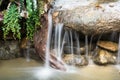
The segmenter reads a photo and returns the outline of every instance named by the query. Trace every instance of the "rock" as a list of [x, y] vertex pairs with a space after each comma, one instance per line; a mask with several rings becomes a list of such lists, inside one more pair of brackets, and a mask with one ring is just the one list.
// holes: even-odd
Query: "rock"
[[17, 41], [12, 40], [14, 41], [0, 41], [0, 46], [1, 44], [0, 49], [0, 60], [14, 59], [15, 58], [20, 57], [20, 53], [19, 42]]
[[[56, 0], [56, 4], [53, 5], [53, 7], [57, 10], [55, 11], [59, 11], [59, 13], [58, 17], [61, 23], [64, 23], [64, 26], [67, 27], [71, 28], [77, 31], [79, 31], [83, 33], [88, 35], [92, 35], [93, 33], [95, 34], [108, 33], [114, 31], [120, 31], [120, 2], [119, 0], [113, 1], [107, 1], [97, 2], [98, 0], [91, 2], [93, 0], [86, 0], [82, 1], [78, 0]], [[75, 4], [77, 5], [74, 5]]]
[[111, 52], [98, 48], [97, 53], [97, 54], [94, 58], [94, 62], [98, 64], [104, 64], [102, 65], [107, 64], [115, 64], [116, 62], [116, 56], [111, 53]]
[[108, 41], [98, 41], [97, 46], [101, 47], [101, 48], [114, 52], [118, 51], [118, 44], [114, 42]]
[[28, 39], [26, 37], [22, 39], [20, 43], [20, 48], [22, 49], [26, 49], [31, 47], [34, 46], [33, 42]]
[[86, 58], [85, 57], [85, 56], [74, 55], [70, 54], [65, 54], [64, 58], [63, 59], [64, 62], [69, 65], [82, 66], [84, 66], [88, 64], [88, 62]]

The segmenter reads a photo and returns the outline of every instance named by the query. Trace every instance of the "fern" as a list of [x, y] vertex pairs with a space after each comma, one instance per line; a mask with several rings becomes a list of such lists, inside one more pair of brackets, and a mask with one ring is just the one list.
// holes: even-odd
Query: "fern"
[[[19, 7], [15, 5], [15, 1], [14, 3], [15, 0], [14, 0], [10, 3], [12, 3], [9, 7], [9, 9], [7, 9], [4, 15], [4, 21], [3, 19], [4, 26], [2, 28], [4, 35], [4, 39], [6, 39], [6, 37], [11, 31], [13, 34], [13, 36], [16, 40], [16, 38], [21, 39], [21, 32], [20, 34], [21, 26], [22, 26], [24, 25], [20, 25], [20, 24], [19, 22], [21, 17], [20, 14], [22, 11], [22, 10], [26, 10], [28, 14], [27, 18], [25, 23], [27, 24], [24, 26], [26, 30], [27, 32], [26, 34], [27, 38], [32, 40], [33, 39], [33, 35], [37, 28], [37, 27], [41, 26], [40, 23], [40, 19], [39, 19], [41, 15], [42, 14], [44, 13], [44, 9], [43, 7], [44, 1], [40, 0], [20, 0], [20, 4]], [[26, 6], [24, 2], [26, 1]], [[17, 10], [20, 9], [20, 12]], [[38, 4], [41, 6], [36, 5]]]
[[26, 27], [27, 33], [27, 37], [32, 40], [33, 38], [34, 32], [36, 31], [36, 27], [39, 26], [40, 26], [39, 13], [38, 9], [36, 9], [36, 5], [34, 4], [33, 0], [26, 0], [27, 8], [28, 16], [26, 24], [28, 26]]
[[5, 12], [4, 17], [4, 21], [3, 19], [4, 26], [2, 28], [4, 35], [5, 40], [6, 38], [6, 37], [9, 33], [10, 32], [12, 31], [14, 39], [15, 38], [16, 38], [20, 39], [21, 37], [20, 29], [21, 29], [19, 22], [20, 15], [19, 15], [17, 7], [14, 3], [10, 5], [9, 9]]

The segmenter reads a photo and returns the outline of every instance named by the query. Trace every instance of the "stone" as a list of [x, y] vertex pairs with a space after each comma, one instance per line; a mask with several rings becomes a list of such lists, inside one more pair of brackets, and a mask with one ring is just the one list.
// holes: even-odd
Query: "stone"
[[27, 48], [28, 39], [26, 37], [22, 39], [20, 44], [20, 48], [24, 49]]
[[115, 64], [116, 62], [116, 56], [114, 55], [110, 52], [109, 51], [98, 48], [97, 53], [97, 54], [94, 58], [94, 62], [98, 64], [103, 64], [101, 65], [108, 64]]
[[[82, 34], [92, 35], [93, 33], [96, 34], [107, 33], [115, 31], [120, 31], [120, 2], [119, 0], [113, 1], [114, 0], [108, 1], [103, 1], [97, 2], [98, 0], [92, 2], [92, 0], [86, 0], [82, 1], [78, 0], [55, 0], [56, 4], [53, 4], [53, 8], [54, 7], [56, 11], [59, 11], [59, 13], [58, 17], [60, 21], [60, 23], [64, 23], [64, 27], [68, 27], [80, 32], [84, 33]], [[75, 4], [77, 5], [74, 5]]]
[[85, 56], [75, 55], [69, 54], [65, 54], [63, 58], [63, 60], [66, 64], [70, 65], [74, 65], [79, 67], [80, 66], [84, 66], [88, 64], [88, 62]]
[[118, 44], [114, 42], [108, 41], [98, 41], [97, 46], [98, 46], [107, 50], [115, 52], [118, 51]]
[[4, 60], [13, 59], [19, 57], [20, 57], [20, 50], [19, 45], [19, 41], [18, 41], [12, 40], [14, 41], [0, 41], [0, 46], [1, 44], [0, 49], [0, 60]]

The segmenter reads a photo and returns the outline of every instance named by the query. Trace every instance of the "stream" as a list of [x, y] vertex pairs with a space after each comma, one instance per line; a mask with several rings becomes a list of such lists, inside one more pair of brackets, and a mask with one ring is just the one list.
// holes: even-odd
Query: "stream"
[[119, 70], [114, 66], [116, 65], [100, 66], [95, 65], [89, 66], [88, 66], [77, 68], [71, 68], [67, 71], [65, 72], [51, 69], [47, 70], [43, 70], [46, 69], [42, 66], [45, 66], [39, 61], [38, 63], [36, 60], [32, 60], [31, 58], [30, 62], [27, 62], [26, 59], [22, 58], [16, 58], [18, 59], [8, 60], [0, 60], [0, 80], [118, 80], [120, 79], [120, 75]]

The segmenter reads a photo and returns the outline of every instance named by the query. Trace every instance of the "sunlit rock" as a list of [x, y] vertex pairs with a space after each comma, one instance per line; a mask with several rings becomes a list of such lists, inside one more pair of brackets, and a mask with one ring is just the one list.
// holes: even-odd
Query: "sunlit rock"
[[98, 64], [115, 64], [116, 62], [116, 58], [115, 54], [112, 53], [106, 50], [100, 49], [100, 47], [97, 51], [97, 54], [94, 58], [94, 62]]
[[98, 46], [107, 50], [115, 52], [118, 51], [118, 44], [114, 42], [108, 41], [99, 41], [97, 44]]

